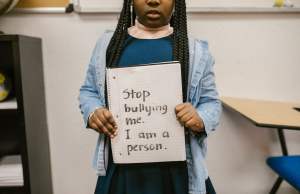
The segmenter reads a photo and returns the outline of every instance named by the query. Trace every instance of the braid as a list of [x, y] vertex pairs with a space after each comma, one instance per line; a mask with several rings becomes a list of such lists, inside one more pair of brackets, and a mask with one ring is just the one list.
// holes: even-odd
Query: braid
[[[181, 64], [182, 77], [182, 81], [183, 101], [187, 101], [187, 87], [188, 83], [189, 61], [189, 48], [188, 41], [187, 28], [186, 7], [185, 0], [175, 0], [175, 11], [172, 18], [170, 22], [174, 29], [174, 32], [172, 37], [173, 41], [173, 60], [179, 61]], [[127, 34], [127, 29], [132, 25], [134, 25], [136, 15], [133, 10], [131, 14], [130, 7], [133, 0], [124, 0], [122, 9], [116, 29], [108, 46], [106, 54], [106, 61], [107, 67], [115, 67], [117, 64], [120, 57]]]
[[127, 30], [130, 26], [132, 21], [131, 20], [130, 8], [131, 4], [131, 0], [124, 0], [123, 5], [123, 6], [119, 19], [116, 29], [108, 46], [106, 54], [106, 63], [108, 67], [112, 67], [116, 66], [121, 53], [124, 42], [127, 34]]
[[173, 40], [174, 45], [173, 48], [173, 56], [174, 60], [179, 61], [180, 61], [181, 65], [182, 77], [182, 81], [183, 101], [187, 101], [187, 87], [188, 83], [189, 65], [189, 50], [188, 39], [187, 28], [186, 7], [185, 0], [175, 0], [175, 11], [173, 16], [171, 20], [171, 25], [172, 25], [174, 29]]
[[[132, 23], [131, 21], [131, 24], [133, 27], [135, 25], [136, 15], [135, 10], [133, 8], [133, 4], [132, 6], [131, 19]], [[132, 0], [132, 1], [133, 1], [134, 0]]]
[[[110, 41], [106, 51], [106, 66], [109, 67], [113, 67], [117, 66], [117, 63], [121, 53], [125, 39], [127, 35], [127, 30], [129, 26], [130, 28], [131, 20], [130, 10], [131, 2], [133, 0], [124, 0], [122, 10], [120, 14], [118, 23], [115, 31]], [[105, 100], [107, 106], [108, 100], [107, 90], [107, 86], [106, 84], [107, 80], [105, 78], [105, 92], [104, 90], [105, 96]]]

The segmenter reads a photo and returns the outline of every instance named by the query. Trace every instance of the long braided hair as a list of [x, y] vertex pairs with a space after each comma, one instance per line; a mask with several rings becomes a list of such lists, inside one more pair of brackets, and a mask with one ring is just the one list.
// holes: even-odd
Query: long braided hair
[[[181, 63], [182, 80], [183, 102], [187, 101], [187, 87], [188, 83], [189, 61], [189, 50], [187, 30], [186, 7], [185, 0], [175, 0], [175, 9], [170, 22], [171, 26], [174, 28], [174, 32], [172, 36], [173, 42], [173, 60]], [[106, 67], [116, 67], [122, 51], [125, 40], [128, 34], [127, 30], [130, 26], [134, 25], [135, 18], [136, 16], [134, 10], [131, 10], [131, 5], [133, 0], [123, 0], [123, 7], [119, 17], [118, 23], [116, 29], [108, 46], [106, 54]]]

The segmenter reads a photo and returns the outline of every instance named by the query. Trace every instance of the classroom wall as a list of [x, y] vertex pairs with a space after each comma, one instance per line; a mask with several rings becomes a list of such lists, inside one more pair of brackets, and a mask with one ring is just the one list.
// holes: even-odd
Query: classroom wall
[[[96, 182], [96, 176], [91, 167], [91, 161], [96, 141], [96, 133], [85, 129], [82, 120], [78, 107], [77, 97], [79, 88], [84, 78], [87, 64], [96, 40], [105, 29], [115, 27], [117, 15], [95, 14], [11, 14], [0, 18], [0, 29], [8, 33], [24, 34], [41, 37], [43, 41], [44, 67], [47, 109], [49, 129], [54, 190], [54, 194], [84, 194], [93, 193]], [[215, 70], [217, 78], [217, 85], [221, 96], [229, 96], [286, 101], [300, 101], [300, 54], [300, 14], [194, 14], [189, 16], [189, 30], [192, 35], [209, 41], [211, 50], [216, 60]], [[211, 177], [218, 192], [222, 194], [266, 194], [277, 177], [265, 164], [266, 157], [273, 154], [280, 154], [280, 146], [275, 131], [271, 129], [257, 128], [235, 113], [225, 109], [221, 119], [221, 123], [216, 132], [209, 137], [209, 143], [207, 163]], [[290, 131], [286, 134], [290, 153], [300, 154], [300, 132]], [[285, 183], [278, 194], [296, 194], [297, 192]]]

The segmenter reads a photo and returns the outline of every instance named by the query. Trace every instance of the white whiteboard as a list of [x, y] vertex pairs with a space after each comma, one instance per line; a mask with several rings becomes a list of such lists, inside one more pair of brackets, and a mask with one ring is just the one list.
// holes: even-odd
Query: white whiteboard
[[[187, 6], [187, 12], [203, 12], [234, 11], [249, 11], [253, 10], [255, 12], [265, 12], [263, 11], [270, 12], [299, 12], [300, 0], [290, 0], [294, 6], [293, 8], [273, 8], [274, 0], [186, 0]], [[104, 13], [106, 12], [111, 13], [115, 13], [120, 12], [122, 5], [123, 0], [73, 0], [75, 11], [80, 12], [90, 12], [95, 13], [100, 12]]]

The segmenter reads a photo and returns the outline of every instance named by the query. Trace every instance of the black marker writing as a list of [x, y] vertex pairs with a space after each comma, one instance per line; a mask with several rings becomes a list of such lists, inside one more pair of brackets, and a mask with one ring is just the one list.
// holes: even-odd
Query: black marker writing
[[127, 135], [126, 134], [126, 139], [130, 139], [129, 134], [130, 129], [127, 129], [125, 130]]
[[157, 137], [157, 134], [153, 132], [152, 133], [150, 132], [140, 132], [138, 135], [139, 138], [142, 139], [152, 139]]
[[151, 95], [150, 92], [145, 90], [141, 91], [136, 91], [132, 89], [131, 90], [127, 89], [125, 89], [124, 91], [123, 89], [124, 99], [130, 99], [128, 98], [135, 99], [133, 98], [140, 99], [142, 98], [143, 102], [145, 102], [146, 98], [150, 96]]
[[130, 112], [134, 113], [138, 112], [139, 113], [145, 112], [149, 116], [154, 112], [158, 112], [162, 114], [166, 114], [168, 110], [168, 106], [166, 105], [150, 105], [140, 104], [131, 106], [127, 104], [124, 104], [124, 110], [126, 113]]
[[142, 122], [141, 117], [137, 117], [139, 118], [125, 118], [126, 125], [132, 125], [141, 124]]
[[170, 135], [168, 131], [165, 131], [162, 133], [162, 137], [165, 138], [170, 138]]
[[164, 146], [164, 149], [162, 144], [135, 144], [133, 145], [127, 145], [127, 152], [129, 156], [132, 153], [130, 152], [146, 151], [155, 151], [159, 150], [166, 149]]

